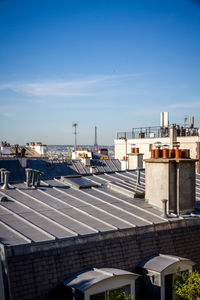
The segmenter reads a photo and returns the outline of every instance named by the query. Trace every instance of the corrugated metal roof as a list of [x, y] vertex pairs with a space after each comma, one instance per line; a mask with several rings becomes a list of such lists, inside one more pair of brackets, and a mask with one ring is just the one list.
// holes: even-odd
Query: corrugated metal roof
[[[144, 201], [139, 199], [140, 205], [134, 204], [133, 199], [120, 195], [109, 190], [105, 185], [90, 189], [83, 190], [79, 190], [69, 186], [68, 184], [57, 179], [42, 181], [41, 186], [36, 189], [32, 188], [27, 189], [25, 183], [18, 183], [14, 185], [15, 189], [1, 190], [0, 195], [7, 196], [8, 200], [0, 203], [0, 220], [8, 227], [12, 230], [16, 238], [12, 236], [8, 237], [5, 244], [10, 245], [15, 245], [15, 240], [18, 244], [17, 237], [20, 233], [23, 242], [23, 238], [35, 243], [45, 241], [59, 239], [65, 239], [80, 236], [92, 235], [101, 232], [115, 231], [121, 229], [132, 228], [138, 226], [147, 226], [156, 223], [165, 222], [167, 221], [158, 215], [162, 212], [153, 213], [149, 211], [149, 206], [145, 207]], [[101, 177], [89, 175], [88, 178], [94, 180]], [[3, 227], [2, 237], [6, 235], [6, 228]], [[2, 243], [4, 243], [4, 238], [0, 238]]]
[[[60, 164], [59, 169], [56, 164], [53, 164], [52, 169], [53, 170], [49, 180], [42, 181], [40, 187], [27, 189], [25, 183], [16, 183], [11, 186], [15, 189], [0, 190], [0, 197], [7, 196], [8, 200], [0, 202], [0, 230], [1, 228], [0, 242], [7, 246], [30, 243], [38, 243], [63, 239], [67, 239], [107, 232], [137, 227], [148, 226], [155, 224], [169, 222], [161, 216], [162, 212], [152, 207], [142, 199], [137, 199], [126, 195], [117, 191], [110, 190], [107, 186], [108, 182], [112, 182], [126, 190], [137, 189], [144, 192], [144, 185], [145, 173], [143, 169], [141, 172], [141, 181], [139, 185], [137, 183], [137, 175], [135, 170], [111, 173], [96, 174], [83, 177], [89, 181], [99, 184], [98, 187], [84, 190], [78, 190], [72, 187], [58, 179], [51, 179], [52, 174], [56, 171], [57, 175], [62, 173], [68, 170], [70, 164], [66, 163], [66, 165]], [[46, 168], [45, 162], [35, 160], [32, 167], [37, 168]], [[200, 176], [197, 174], [196, 181], [197, 201], [200, 194]], [[45, 172], [49, 173], [48, 168]]]

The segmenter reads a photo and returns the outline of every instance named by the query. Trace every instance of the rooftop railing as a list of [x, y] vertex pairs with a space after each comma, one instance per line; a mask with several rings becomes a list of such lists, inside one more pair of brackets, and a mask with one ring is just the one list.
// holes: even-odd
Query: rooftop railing
[[[144, 127], [132, 128], [132, 131], [126, 132], [118, 132], [117, 135], [117, 139], [129, 139], [148, 138], [152, 138], [169, 137], [169, 127], [167, 128], [163, 128], [159, 126], [154, 126], [150, 127]], [[199, 134], [199, 128], [195, 128], [185, 127], [176, 126], [177, 137], [178, 136], [198, 136]]]

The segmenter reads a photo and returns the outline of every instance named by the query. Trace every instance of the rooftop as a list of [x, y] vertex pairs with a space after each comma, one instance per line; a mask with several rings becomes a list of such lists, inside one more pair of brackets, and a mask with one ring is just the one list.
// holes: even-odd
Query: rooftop
[[[135, 170], [131, 171], [89, 175], [84, 177], [88, 181], [98, 186], [84, 189], [80, 189], [67, 182], [60, 179], [51, 179], [43, 181], [38, 188], [27, 188], [24, 182], [12, 184], [8, 190], [0, 190], [0, 195], [2, 200], [0, 203], [0, 242], [7, 247], [15, 246], [15, 245], [43, 243], [51, 241], [71, 239], [95, 235], [134, 228], [146, 227], [158, 224], [169, 223], [168, 219], [162, 218], [162, 212], [154, 208], [142, 199], [138, 199], [133, 196], [129, 196], [125, 193], [110, 189], [107, 184], [112, 182], [126, 189], [139, 190], [144, 191], [145, 174], [144, 169], [141, 173], [141, 181], [139, 186], [137, 183], [137, 175]], [[200, 189], [200, 177], [198, 174], [197, 179], [197, 200], [199, 199]], [[198, 218], [198, 214], [192, 216], [192, 218]], [[170, 221], [177, 221], [177, 218], [172, 218]]]

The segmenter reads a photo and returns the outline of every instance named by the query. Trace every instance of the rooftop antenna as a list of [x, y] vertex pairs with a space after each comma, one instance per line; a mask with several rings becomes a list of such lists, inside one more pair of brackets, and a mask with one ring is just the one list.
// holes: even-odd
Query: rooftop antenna
[[98, 150], [97, 137], [97, 126], [95, 126], [95, 134], [94, 147], [94, 151], [97, 151]]
[[73, 122], [72, 125], [74, 128], [75, 141], [74, 144], [74, 151], [76, 151], [77, 145], [77, 131], [78, 123], [77, 122]]

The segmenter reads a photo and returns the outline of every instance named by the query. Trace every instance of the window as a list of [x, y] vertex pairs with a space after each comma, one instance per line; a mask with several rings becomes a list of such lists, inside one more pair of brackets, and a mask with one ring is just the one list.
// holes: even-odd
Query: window
[[106, 292], [102, 292], [104, 293], [100, 293], [95, 295], [90, 296], [90, 300], [105, 300], [106, 298]]
[[90, 296], [90, 300], [112, 300], [116, 299], [116, 297], [120, 294], [124, 292], [126, 296], [130, 295], [130, 291], [131, 291], [130, 285], [126, 285], [126, 286], [121, 287], [117, 289], [109, 290], [98, 294], [92, 295]]

